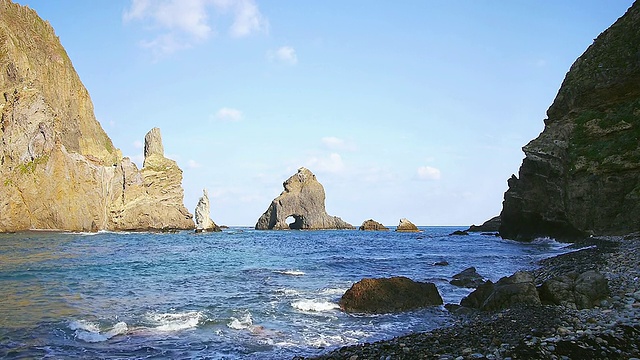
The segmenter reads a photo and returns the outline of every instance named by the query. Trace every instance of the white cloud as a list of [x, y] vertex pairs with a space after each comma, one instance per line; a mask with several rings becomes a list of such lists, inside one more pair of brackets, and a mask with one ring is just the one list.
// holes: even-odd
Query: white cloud
[[191, 169], [201, 168], [202, 166], [201, 164], [194, 160], [190, 159], [188, 162], [187, 166], [190, 170]]
[[134, 148], [138, 149], [142, 149], [144, 145], [142, 141], [138, 140], [134, 141], [133, 144]]
[[290, 46], [283, 46], [274, 51], [269, 51], [267, 56], [271, 61], [275, 61], [288, 64], [293, 65], [297, 64], [298, 60], [296, 52], [294, 48]]
[[266, 31], [268, 27], [268, 23], [261, 13], [253, 0], [131, 0], [131, 5], [123, 14], [123, 21], [127, 23], [136, 22], [143, 23], [147, 29], [158, 32], [152, 40], [146, 40], [141, 42], [142, 47], [149, 48], [161, 55], [172, 53], [176, 51], [191, 47], [196, 43], [207, 40], [214, 32], [209, 20], [211, 12], [225, 13], [231, 10], [233, 19], [229, 32], [234, 37], [242, 37], [250, 35], [255, 32]]
[[345, 169], [345, 165], [340, 155], [336, 153], [332, 153], [327, 157], [313, 157], [308, 160], [306, 167], [313, 172], [320, 172], [337, 173], [341, 172]]
[[337, 137], [329, 136], [331, 137], [322, 137], [321, 141], [326, 148], [333, 150], [343, 150], [352, 151], [356, 150], [356, 146], [353, 143]]
[[242, 120], [243, 115], [241, 111], [233, 108], [222, 107], [224, 108], [219, 109], [215, 115], [215, 118], [219, 120], [226, 121], [236, 122]]
[[433, 167], [427, 166], [422, 166], [417, 169], [418, 178], [422, 180], [439, 180], [441, 177], [441, 171], [438, 169]]

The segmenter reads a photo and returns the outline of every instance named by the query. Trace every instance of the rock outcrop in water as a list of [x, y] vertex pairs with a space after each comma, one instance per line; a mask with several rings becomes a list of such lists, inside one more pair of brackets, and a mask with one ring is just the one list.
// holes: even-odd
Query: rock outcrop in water
[[[255, 230], [276, 230], [299, 229], [309, 230], [326, 229], [354, 229], [352, 225], [335, 216], [329, 216], [325, 209], [325, 194], [323, 186], [318, 182], [314, 174], [303, 166], [292, 176], [283, 183], [284, 190], [278, 197], [274, 199], [269, 207], [256, 223]], [[287, 218], [293, 218], [294, 222], [287, 224]]]
[[500, 235], [506, 238], [524, 240], [545, 236], [564, 238], [583, 236], [587, 234], [618, 234], [640, 231], [640, 118], [640, 3], [636, 2], [624, 15], [598, 37], [585, 53], [576, 60], [567, 74], [553, 103], [547, 112], [544, 131], [523, 148], [525, 155], [517, 177], [513, 175], [508, 182], [509, 188], [505, 194], [501, 216]]
[[364, 221], [360, 227], [359, 226], [359, 230], [366, 231], [389, 231], [389, 228], [386, 227], [382, 224], [372, 219], [371, 219]]
[[396, 229], [397, 232], [419, 232], [420, 230], [412, 222], [405, 218], [401, 218], [403, 219], [400, 219], [399, 224]]
[[204, 188], [203, 194], [195, 208], [195, 214], [196, 232], [212, 232], [210, 231], [218, 232], [222, 229], [217, 225], [214, 222], [210, 217], [210, 204], [207, 191]]
[[183, 205], [182, 172], [175, 162], [163, 157], [161, 141], [157, 140], [148, 146], [155, 149], [146, 154], [144, 167], [140, 170], [115, 147], [94, 116], [92, 102], [50, 24], [40, 19], [34, 11], [6, 0], [0, 0], [0, 111], [0, 232], [5, 232], [35, 229], [51, 229], [73, 231], [190, 229], [194, 227], [192, 216]]
[[371, 279], [373, 278], [366, 278], [354, 284], [341, 298], [339, 302], [340, 307], [344, 312], [365, 313], [391, 313], [404, 311], [436, 305], [442, 305], [443, 301], [434, 283], [421, 282], [417, 282], [405, 277], [399, 276], [398, 277]]

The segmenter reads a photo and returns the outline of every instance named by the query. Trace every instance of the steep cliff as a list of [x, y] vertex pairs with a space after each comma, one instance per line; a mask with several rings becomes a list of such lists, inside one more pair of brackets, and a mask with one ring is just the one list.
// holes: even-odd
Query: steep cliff
[[[299, 229], [311, 230], [324, 229], [351, 229], [355, 228], [338, 217], [327, 215], [325, 208], [325, 194], [323, 186], [319, 183], [312, 172], [303, 167], [283, 183], [284, 191], [276, 198], [272, 202], [268, 209], [259, 219], [255, 227], [258, 230], [276, 230]], [[289, 225], [286, 221], [291, 217], [295, 221]]]
[[593, 234], [621, 234], [640, 230], [640, 118], [640, 4], [636, 2], [621, 18], [599, 36], [583, 55], [576, 60], [567, 74], [553, 103], [547, 112], [544, 131], [523, 148], [525, 155], [518, 177], [512, 176], [508, 183], [509, 188], [505, 194], [501, 216], [500, 234], [506, 238], [526, 240], [541, 236], [568, 238]]
[[0, 1], [0, 232], [34, 229], [55, 229], [75, 231], [100, 230], [194, 228], [191, 216], [182, 204], [181, 171], [174, 162], [163, 157], [150, 160], [158, 164], [139, 170], [117, 150], [94, 116], [92, 102], [50, 24], [40, 19], [34, 11], [5, 0]]

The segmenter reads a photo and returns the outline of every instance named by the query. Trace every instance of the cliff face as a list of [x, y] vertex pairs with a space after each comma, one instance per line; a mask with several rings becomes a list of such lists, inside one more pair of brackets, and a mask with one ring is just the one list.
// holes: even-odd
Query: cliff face
[[183, 228], [194, 228], [191, 216], [182, 204], [181, 171], [173, 161], [157, 155], [140, 171], [116, 148], [95, 118], [90, 97], [80, 80], [51, 26], [38, 17], [34, 11], [5, 0], [0, 1], [0, 232], [34, 229], [57, 229], [70, 231]]
[[[306, 168], [300, 168], [297, 173], [293, 175], [283, 183], [284, 191], [273, 201], [265, 213], [260, 217], [255, 227], [258, 230], [277, 230], [300, 229], [310, 230], [325, 229], [351, 229], [355, 228], [338, 217], [327, 215], [325, 208], [325, 194], [323, 186], [318, 182], [314, 174]], [[289, 225], [286, 221], [291, 216], [295, 221]]]
[[582, 56], [577, 59], [567, 74], [555, 99], [548, 111], [544, 131], [523, 148], [525, 156], [517, 177], [513, 176], [508, 182], [509, 188], [505, 194], [501, 216], [500, 234], [506, 238], [526, 240], [541, 236], [567, 238], [592, 234], [622, 234], [640, 230], [640, 114], [640, 3], [634, 3], [624, 16], [598, 37]]

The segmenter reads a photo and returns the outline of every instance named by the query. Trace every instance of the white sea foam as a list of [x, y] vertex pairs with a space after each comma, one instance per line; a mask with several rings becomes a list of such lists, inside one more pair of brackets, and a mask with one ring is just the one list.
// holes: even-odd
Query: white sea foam
[[285, 289], [279, 289], [275, 291], [279, 294], [282, 294], [286, 296], [296, 296], [300, 294], [298, 290], [293, 289], [289, 289], [283, 288]]
[[75, 337], [80, 340], [91, 343], [102, 342], [106, 341], [118, 335], [124, 334], [128, 332], [128, 325], [124, 322], [118, 322], [109, 330], [103, 333], [100, 332], [99, 324], [82, 320], [73, 321], [69, 324], [69, 328], [75, 331]]
[[292, 269], [288, 270], [277, 270], [273, 272], [284, 275], [295, 276], [304, 276], [305, 274], [304, 272], [300, 270], [295, 270]]
[[342, 295], [349, 289], [345, 288], [326, 288], [320, 291], [321, 296], [322, 295]]
[[205, 316], [199, 311], [188, 311], [190, 312], [176, 313], [148, 314], [148, 319], [156, 325], [154, 329], [158, 331], [167, 332], [179, 331], [197, 327], [199, 323]]
[[239, 319], [235, 317], [231, 317], [231, 321], [226, 325], [231, 329], [238, 330], [251, 329], [253, 326], [253, 321], [250, 313], [247, 313]]
[[302, 300], [291, 303], [292, 307], [299, 310], [307, 312], [321, 312], [334, 310], [339, 308], [338, 304], [323, 300]]

